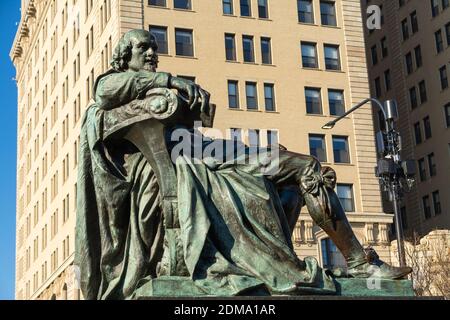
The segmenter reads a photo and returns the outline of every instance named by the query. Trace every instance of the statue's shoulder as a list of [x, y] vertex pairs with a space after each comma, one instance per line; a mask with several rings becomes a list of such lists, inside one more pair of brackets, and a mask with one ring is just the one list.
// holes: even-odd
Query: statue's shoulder
[[95, 82], [94, 86], [94, 90], [95, 92], [100, 82], [105, 79], [113, 76], [116, 75], [120, 74], [121, 73], [113, 69], [111, 69], [106, 72], [98, 76]]

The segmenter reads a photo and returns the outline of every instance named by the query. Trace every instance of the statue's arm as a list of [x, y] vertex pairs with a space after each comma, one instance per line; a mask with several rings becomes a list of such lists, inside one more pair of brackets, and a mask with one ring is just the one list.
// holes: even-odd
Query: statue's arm
[[169, 88], [171, 75], [169, 73], [157, 72], [140, 71], [138, 72], [128, 72], [116, 73], [106, 76], [99, 81], [95, 95], [95, 99], [97, 107], [104, 110], [110, 110], [128, 103], [138, 98], [144, 97], [147, 91], [154, 88]]

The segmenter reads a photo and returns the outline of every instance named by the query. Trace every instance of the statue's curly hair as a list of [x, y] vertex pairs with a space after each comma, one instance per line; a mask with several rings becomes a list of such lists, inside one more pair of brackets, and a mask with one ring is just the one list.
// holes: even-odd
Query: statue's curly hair
[[146, 30], [131, 30], [123, 35], [119, 41], [114, 51], [112, 59], [111, 66], [115, 71], [122, 72], [126, 71], [128, 68], [128, 63], [131, 58], [133, 45], [131, 39], [138, 33], [142, 32], [150, 34], [150, 32]]

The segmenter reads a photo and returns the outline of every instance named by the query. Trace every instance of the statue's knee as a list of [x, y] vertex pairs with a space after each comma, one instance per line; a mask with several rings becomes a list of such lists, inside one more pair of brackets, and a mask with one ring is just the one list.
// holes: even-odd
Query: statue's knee
[[321, 171], [321, 164], [319, 160], [313, 156], [308, 156], [308, 163], [307, 167], [310, 168], [312, 168], [314, 172], [320, 173]]
[[308, 159], [308, 163], [301, 174], [300, 178], [302, 191], [313, 195], [318, 196], [322, 192], [326, 192], [326, 188], [334, 189], [336, 181], [336, 173], [332, 168], [328, 167], [322, 167], [319, 161], [315, 157], [311, 157]]

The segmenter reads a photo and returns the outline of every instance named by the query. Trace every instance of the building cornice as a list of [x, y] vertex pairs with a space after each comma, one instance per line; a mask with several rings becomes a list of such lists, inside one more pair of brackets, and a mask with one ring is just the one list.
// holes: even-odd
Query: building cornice
[[13, 44], [12, 48], [10, 52], [10, 58], [15, 64], [15, 60], [22, 57], [23, 53], [23, 44], [24, 40], [29, 38], [30, 36], [29, 22], [31, 18], [32, 19], [36, 18], [36, 12], [37, 12], [35, 4], [35, 0], [29, 0], [27, 3], [25, 8], [22, 8], [22, 12], [23, 12]]

